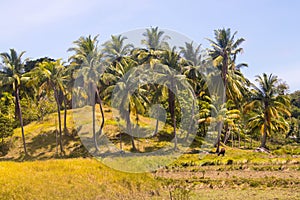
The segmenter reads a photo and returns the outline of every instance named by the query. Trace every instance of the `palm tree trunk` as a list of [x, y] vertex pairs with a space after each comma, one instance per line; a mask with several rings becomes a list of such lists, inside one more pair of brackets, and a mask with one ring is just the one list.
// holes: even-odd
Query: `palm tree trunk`
[[225, 137], [223, 143], [226, 144], [231, 134], [231, 129], [229, 126], [225, 134]]
[[129, 109], [127, 113], [126, 120], [127, 124], [126, 122], [127, 130], [127, 134], [131, 135], [131, 139], [132, 147], [133, 151], [136, 151], [137, 150], [134, 142], [134, 136], [132, 134], [131, 126], [130, 113], [131, 109], [130, 108], [130, 104], [128, 104], [128, 109]]
[[56, 155], [58, 155], [58, 132], [56, 128], [55, 133], [56, 147]]
[[264, 121], [265, 119], [263, 133], [261, 140], [261, 144], [260, 147], [265, 148], [266, 148], [267, 132], [267, 123], [269, 120], [268, 114], [267, 113], [268, 107], [268, 103], [265, 102], [264, 105], [265, 109], [264, 116]]
[[240, 143], [241, 139], [240, 136], [240, 132], [238, 132], [238, 148], [240, 148]]
[[97, 142], [96, 128], [94, 127], [96, 127], [96, 123], [95, 110], [95, 103], [93, 103], [92, 108], [92, 124], [93, 138], [95, 147], [95, 151], [99, 151], [99, 148]]
[[234, 146], [234, 134], [232, 134], [231, 137], [231, 142], [232, 144], [231, 145], [233, 149]]
[[220, 149], [221, 134], [223, 124], [221, 123], [223, 122], [218, 122], [217, 125], [218, 130], [217, 141], [216, 153], [219, 153]]
[[[226, 102], [226, 98], [227, 82], [228, 65], [228, 63], [227, 59], [228, 59], [227, 55], [225, 52], [223, 59], [222, 73], [222, 77], [224, 86], [224, 93], [222, 95], [222, 103], [224, 103]], [[223, 127], [223, 123], [222, 122], [218, 122], [218, 129], [217, 144], [216, 153], [219, 153], [220, 147], [221, 136], [221, 132]]]
[[173, 122], [174, 136], [174, 148], [176, 151], [177, 147], [177, 142], [178, 144], [177, 140], [176, 127], [176, 120], [174, 116], [173, 118]]
[[19, 93], [19, 89], [17, 86], [15, 93], [15, 97], [18, 113], [19, 120], [20, 122], [22, 137], [24, 151], [25, 155], [28, 155], [26, 145], [24, 130], [23, 121], [22, 115], [22, 111], [20, 103]]
[[[173, 127], [174, 139], [174, 148], [176, 151], [177, 147], [177, 141], [176, 126], [175, 109], [175, 96], [171, 89], [168, 89], [169, 111], [170, 111], [171, 119]], [[172, 82], [171, 85], [172, 86], [173, 86]]]
[[64, 98], [64, 134], [66, 135], [70, 134], [68, 133], [67, 124], [67, 102], [65, 94], [63, 98]]
[[265, 123], [264, 126], [264, 131], [263, 135], [261, 139], [261, 143], [260, 147], [262, 148], [266, 148], [267, 133], [267, 127]]
[[55, 101], [56, 99], [57, 106], [58, 122], [59, 126], [59, 130], [60, 142], [59, 140], [60, 145], [60, 149], [61, 153], [64, 153], [63, 145], [62, 140], [62, 129], [61, 120], [60, 105], [59, 100], [58, 93], [56, 89], [54, 89]]
[[140, 139], [139, 141], [140, 135], [140, 133], [138, 129], [139, 127], [139, 115], [137, 106], [135, 106], [136, 114], [136, 119], [135, 117], [136, 121], [136, 129], [135, 127], [136, 131], [137, 135], [138, 133], [137, 138], [137, 149], [139, 149], [139, 143]]
[[4, 134], [2, 134], [1, 141], [1, 150], [3, 154], [4, 152]]
[[159, 123], [159, 119], [157, 119], [156, 122], [155, 130], [154, 131], [153, 136], [156, 136], [158, 132]]
[[193, 99], [192, 109], [191, 113], [190, 122], [187, 134], [185, 138], [185, 142], [186, 142], [189, 136], [190, 132], [194, 131], [193, 130], [194, 122], [194, 114], [195, 110], [194, 112], [195, 108], [195, 102]]
[[228, 57], [227, 53], [225, 53], [223, 59], [222, 66], [223, 64], [222, 69], [222, 76], [224, 85], [224, 89], [225, 95], [223, 97], [223, 102], [227, 101], [226, 100], [226, 95], [227, 85], [227, 81], [228, 65]]
[[97, 90], [97, 95], [99, 103], [100, 110], [101, 114], [102, 120], [99, 132], [99, 136], [103, 135], [102, 134], [102, 132], [104, 125], [105, 121], [104, 110], [103, 112], [102, 102], [98, 91]]

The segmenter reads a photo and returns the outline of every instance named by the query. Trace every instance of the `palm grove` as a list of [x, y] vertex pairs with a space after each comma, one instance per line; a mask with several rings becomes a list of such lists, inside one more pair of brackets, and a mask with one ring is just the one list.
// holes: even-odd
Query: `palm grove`
[[[156, 27], [145, 29], [141, 43], [145, 48], [137, 48], [130, 44], [126, 43], [127, 38], [121, 35], [111, 36], [110, 40], [101, 45], [98, 44], [98, 36], [79, 37], [68, 50], [72, 54], [66, 62], [45, 57], [33, 60], [24, 57], [26, 52], [19, 53], [12, 49], [6, 53], [1, 53], [2, 62], [0, 69], [0, 133], [3, 151], [4, 142], [12, 135], [14, 128], [21, 127], [21, 136], [23, 143], [24, 153], [28, 154], [24, 126], [33, 121], [42, 120], [45, 115], [56, 112], [58, 125], [56, 133], [56, 140], [62, 154], [64, 153], [64, 135], [71, 134], [67, 122], [68, 109], [72, 109], [72, 100], [76, 99], [82, 106], [87, 104], [92, 107], [93, 130], [93, 139], [96, 151], [98, 149], [97, 138], [102, 134], [102, 130], [105, 125], [105, 115], [103, 111], [103, 104], [111, 105], [112, 92], [117, 89], [123, 99], [116, 103], [125, 122], [126, 132], [130, 133], [139, 121], [139, 115], [148, 117], [147, 110], [151, 104], [158, 102], [162, 104], [167, 112], [167, 123], [173, 128], [170, 134], [174, 140], [174, 149], [178, 148], [177, 141], [185, 139], [190, 130], [187, 128], [185, 137], [178, 129], [180, 118], [180, 107], [175, 92], [176, 88], [183, 84], [194, 97], [192, 104], [198, 105], [197, 113], [190, 111], [190, 120], [197, 128], [197, 137], [204, 138], [208, 131], [208, 125], [212, 123], [215, 134], [214, 145], [219, 153], [220, 145], [233, 144], [233, 138], [237, 138], [239, 148], [241, 140], [248, 141], [252, 140], [259, 141], [262, 148], [267, 148], [267, 139], [273, 135], [280, 135], [287, 136], [298, 133], [298, 97], [297, 92], [291, 95], [287, 94], [288, 86], [272, 74], [266, 74], [258, 75], [254, 85], [242, 74], [241, 67], [247, 67], [247, 63], [237, 63], [237, 57], [243, 50], [241, 46], [245, 39], [236, 37], [237, 32], [232, 33], [230, 29], [224, 29], [214, 30], [214, 39], [208, 39], [211, 45], [208, 49], [202, 49], [200, 45], [196, 47], [192, 42], [180, 47], [171, 47], [168, 42], [171, 38]], [[126, 73], [130, 71], [138, 74], [142, 66], [157, 70], [156, 78], [162, 80], [165, 84], [149, 84], [132, 85], [132, 79], [142, 82], [143, 76], [130, 77]], [[205, 78], [210, 77], [213, 81], [216, 76], [221, 76], [221, 83], [224, 95], [217, 97], [211, 94]], [[96, 130], [96, 113], [97, 103], [100, 109], [101, 119], [100, 131]], [[135, 135], [131, 134], [130, 143], [132, 151], [138, 151], [135, 142]], [[157, 129], [158, 118], [153, 137], [158, 137]], [[212, 63], [214, 70], [208, 67], [208, 63]], [[74, 87], [75, 80], [81, 81]], [[222, 104], [213, 104], [219, 100]], [[81, 90], [84, 86], [88, 90]], [[174, 74], [172, 70], [179, 72]]]

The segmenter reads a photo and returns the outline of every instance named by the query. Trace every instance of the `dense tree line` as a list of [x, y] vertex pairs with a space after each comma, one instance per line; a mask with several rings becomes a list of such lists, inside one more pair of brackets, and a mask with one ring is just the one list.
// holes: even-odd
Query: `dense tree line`
[[[0, 69], [0, 132], [2, 141], [12, 135], [13, 128], [21, 127], [24, 153], [27, 154], [24, 126], [34, 120], [42, 120], [45, 115], [56, 111], [58, 118], [58, 127], [57, 138], [62, 154], [64, 151], [62, 134], [69, 134], [66, 117], [68, 109], [72, 109], [72, 100], [76, 99], [77, 107], [89, 104], [92, 108], [93, 136], [96, 150], [98, 149], [97, 138], [102, 134], [105, 118], [102, 106], [103, 103], [110, 105], [110, 101], [113, 91], [118, 91], [118, 95], [122, 98], [115, 104], [121, 112], [121, 116], [125, 120], [127, 133], [132, 133], [131, 112], [135, 115], [137, 124], [139, 115], [147, 115], [147, 110], [151, 104], [162, 103], [168, 112], [167, 122], [173, 127], [174, 148], [177, 148], [177, 131], [180, 114], [179, 102], [175, 92], [182, 88], [187, 88], [186, 95], [192, 94], [190, 117], [190, 126], [196, 125], [198, 135], [204, 137], [208, 131], [208, 125], [212, 123], [216, 134], [215, 147], [219, 153], [221, 141], [226, 144], [234, 136], [246, 139], [261, 139], [260, 147], [267, 148], [267, 138], [275, 133], [289, 136], [294, 135], [299, 136], [300, 95], [299, 91], [292, 94], [287, 93], [288, 86], [284, 84], [273, 74], [264, 74], [257, 76], [256, 83], [251, 83], [242, 73], [241, 68], [247, 67], [247, 63], [237, 63], [237, 57], [244, 50], [241, 48], [244, 38], [236, 38], [237, 32], [232, 33], [230, 29], [223, 29], [215, 30], [213, 39], [209, 39], [211, 46], [207, 49], [202, 49], [201, 45], [197, 46], [192, 42], [180, 47], [171, 47], [168, 42], [171, 38], [157, 27], [146, 29], [141, 42], [146, 48], [138, 48], [126, 43], [127, 38], [121, 35], [112, 36], [110, 40], [101, 45], [98, 44], [98, 36], [81, 37], [73, 43], [73, 47], [67, 50], [73, 54], [66, 63], [59, 59], [55, 60], [47, 57], [34, 60], [24, 58], [25, 52], [17, 53], [13, 48], [7, 53], [1, 53], [2, 62]], [[155, 71], [154, 78], [160, 81], [164, 84], [145, 84], [135, 85], [131, 81], [143, 82], [143, 76], [131, 77], [127, 74], [142, 74], [141, 67], [147, 65], [150, 71]], [[219, 97], [212, 95], [207, 82], [207, 77], [220, 85]], [[95, 129], [95, 113], [97, 104], [99, 104], [102, 118], [100, 132]], [[132, 149], [136, 151], [135, 138], [132, 134], [131, 139]], [[188, 126], [186, 130], [188, 135], [191, 130]], [[196, 106], [200, 109], [195, 113]], [[156, 127], [154, 136], [158, 133]], [[219, 82], [217, 76], [222, 77]], [[64, 110], [64, 116], [60, 115]], [[76, 79], [76, 88], [74, 85]]]

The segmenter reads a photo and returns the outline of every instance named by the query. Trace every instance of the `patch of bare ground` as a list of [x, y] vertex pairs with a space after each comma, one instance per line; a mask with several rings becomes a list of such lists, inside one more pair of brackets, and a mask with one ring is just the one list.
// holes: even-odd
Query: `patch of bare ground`
[[160, 177], [176, 179], [185, 179], [206, 178], [214, 179], [235, 178], [262, 178], [266, 177], [279, 178], [283, 178], [281, 179], [288, 178], [299, 179], [300, 181], [300, 172], [297, 170], [295, 170], [287, 168], [282, 167], [284, 168], [282, 170], [272, 171], [259, 171], [247, 169], [243, 170], [226, 170], [220, 171], [206, 167], [201, 167], [201, 170], [194, 172], [196, 171], [170, 171], [162, 170], [158, 171], [155, 175]]

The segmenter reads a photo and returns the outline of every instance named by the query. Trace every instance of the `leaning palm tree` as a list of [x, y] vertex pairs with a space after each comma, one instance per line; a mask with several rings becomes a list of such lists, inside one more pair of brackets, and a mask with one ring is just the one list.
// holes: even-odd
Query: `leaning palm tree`
[[290, 116], [289, 108], [290, 102], [288, 96], [279, 94], [277, 92], [276, 86], [278, 83], [278, 78], [272, 74], [268, 75], [264, 73], [262, 76], [257, 76], [256, 80], [259, 86], [252, 85], [253, 88], [252, 93], [251, 101], [244, 107], [246, 111], [252, 110], [252, 116], [248, 121], [248, 125], [251, 130], [259, 129], [262, 135], [260, 148], [266, 148], [267, 135], [271, 135], [272, 131], [288, 131], [289, 127], [288, 123], [285, 119], [285, 116]]
[[0, 86], [6, 86], [4, 85], [10, 86], [10, 87], [13, 91], [15, 99], [15, 116], [19, 119], [20, 123], [22, 136], [24, 151], [25, 155], [27, 155], [27, 151], [25, 139], [24, 129], [23, 125], [22, 110], [20, 103], [20, 90], [22, 82], [24, 78], [22, 76], [24, 73], [24, 61], [22, 61], [22, 56], [24, 55], [25, 51], [22, 52], [18, 55], [16, 51], [14, 49], [10, 49], [10, 53], [1, 53], [0, 55], [3, 61], [3, 65], [0, 69]]
[[48, 95], [51, 95], [51, 91], [53, 91], [54, 96], [57, 107], [58, 121], [59, 134], [60, 140], [59, 139], [60, 149], [61, 153], [64, 153], [62, 138], [62, 127], [61, 112], [61, 107], [60, 92], [64, 97], [65, 93], [65, 84], [68, 80], [69, 76], [64, 74], [66, 69], [63, 62], [60, 60], [56, 60], [58, 61], [46, 61], [39, 64], [32, 70], [26, 75], [31, 77], [31, 81], [28, 82], [28, 84], [32, 83], [34, 84], [38, 83], [39, 89], [41, 91], [46, 90]]
[[67, 50], [75, 53], [68, 59], [73, 63], [74, 66], [78, 66], [77, 74], [77, 78], [81, 78], [83, 81], [83, 85], [88, 89], [87, 94], [89, 98], [89, 103], [92, 107], [92, 122], [93, 138], [95, 146], [96, 151], [100, 151], [97, 142], [97, 134], [95, 129], [96, 121], [96, 114], [95, 116], [96, 108], [96, 104], [99, 103], [102, 118], [102, 122], [100, 127], [99, 134], [101, 136], [104, 124], [104, 114], [102, 106], [102, 102], [100, 98], [99, 84], [100, 82], [100, 74], [105, 70], [101, 62], [102, 55], [98, 48], [98, 35], [92, 38], [90, 35], [87, 37], [81, 37], [77, 40], [73, 42], [75, 46]]

